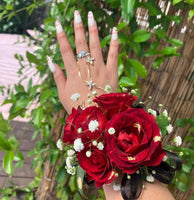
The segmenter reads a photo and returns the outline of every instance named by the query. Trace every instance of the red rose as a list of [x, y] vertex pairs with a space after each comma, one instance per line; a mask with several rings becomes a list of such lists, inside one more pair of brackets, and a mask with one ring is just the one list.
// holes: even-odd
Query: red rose
[[105, 141], [107, 146], [106, 151], [109, 156], [111, 161], [115, 164], [115, 166], [122, 170], [126, 173], [133, 174], [141, 165], [150, 166], [155, 166], [160, 164], [163, 157], [166, 153], [162, 150], [162, 146], [160, 141], [161, 137], [159, 128], [155, 121], [154, 117], [143, 110], [143, 109], [130, 108], [126, 111], [116, 115], [107, 123], [105, 135]]
[[[116, 172], [113, 169], [113, 167], [111, 163], [104, 150], [99, 150], [96, 146], [90, 145], [86, 145], [82, 151], [80, 152], [78, 152], [78, 160], [81, 167], [86, 171], [88, 179], [90, 180], [94, 180], [97, 187], [101, 187], [103, 184], [107, 184], [112, 182], [116, 176], [115, 177]], [[89, 151], [91, 152], [91, 156], [89, 157], [86, 156], [86, 152]]]
[[99, 108], [94, 106], [90, 106], [83, 110], [79, 109], [77, 110], [74, 109], [72, 113], [68, 116], [64, 130], [63, 140], [65, 143], [69, 143], [72, 144], [76, 138], [81, 138], [83, 143], [97, 139], [99, 139], [98, 140], [104, 136], [104, 131], [107, 121], [107, 120], [105, 116]]
[[105, 113], [107, 115], [108, 119], [112, 119], [111, 118], [114, 114], [122, 112], [126, 110], [131, 107], [132, 103], [136, 100], [136, 96], [134, 97], [131, 95], [127, 93], [112, 93], [108, 94], [104, 94], [100, 96], [95, 98], [93, 101], [97, 103], [102, 109]]

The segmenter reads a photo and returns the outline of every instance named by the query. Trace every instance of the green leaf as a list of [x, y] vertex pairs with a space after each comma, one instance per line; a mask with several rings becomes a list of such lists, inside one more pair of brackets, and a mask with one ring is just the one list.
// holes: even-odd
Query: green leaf
[[192, 165], [187, 165], [189, 164], [185, 165], [187, 164], [182, 164], [182, 168], [185, 173], [190, 173], [191, 169], [192, 169]]
[[10, 175], [13, 175], [13, 168], [12, 164], [14, 157], [14, 152], [12, 151], [10, 151], [6, 153], [3, 159], [3, 167], [6, 173]]
[[183, 0], [173, 0], [173, 5], [175, 5], [182, 1]]
[[0, 132], [6, 133], [5, 134], [9, 132], [10, 129], [11, 131], [11, 128], [9, 124], [3, 117], [1, 113], [0, 114]]
[[164, 58], [162, 57], [157, 57], [154, 61], [152, 66], [154, 70], [155, 69], [158, 68], [163, 62]]
[[127, 23], [123, 22], [122, 22], [118, 24], [117, 29], [118, 32], [123, 28], [127, 26]]
[[151, 33], [146, 30], [142, 29], [135, 31], [132, 35], [132, 40], [133, 40], [138, 43], [147, 41], [150, 37], [151, 35]]
[[188, 123], [187, 119], [178, 119], [175, 121], [175, 125], [182, 128], [186, 127], [187, 123]]
[[188, 19], [191, 20], [193, 18], [194, 14], [194, 9], [192, 9], [190, 10], [188, 15], [189, 15]]
[[194, 5], [194, 0], [185, 0], [185, 2], [191, 5]]
[[82, 200], [82, 199], [79, 193], [77, 192], [74, 196], [73, 200]]
[[141, 5], [148, 9], [149, 12], [151, 16], [156, 16], [160, 14], [162, 12], [160, 12], [154, 7], [155, 5], [154, 6], [150, 3], [146, 2], [141, 2], [140, 5]]
[[187, 191], [187, 187], [184, 183], [180, 182], [178, 182], [178, 184], [177, 188], [182, 191], [185, 192]]
[[72, 192], [75, 192], [77, 187], [76, 175], [72, 175], [71, 177], [70, 175], [69, 186]]
[[141, 64], [141, 63], [134, 59], [128, 59], [128, 61], [130, 64], [135, 70], [142, 78], [146, 78], [147, 74], [147, 71], [144, 65]]
[[4, 134], [0, 133], [0, 151], [10, 151], [11, 150], [11, 146], [8, 139]]
[[43, 103], [47, 100], [48, 100], [48, 98], [53, 96], [54, 92], [53, 90], [49, 89], [48, 90], [44, 90], [42, 93], [41, 91], [40, 102]]
[[163, 38], [167, 38], [167, 35], [165, 30], [163, 30], [160, 26], [158, 29], [156, 29], [155, 33], [156, 35], [159, 39]]
[[125, 87], [135, 86], [135, 85], [134, 81], [129, 78], [130, 77], [122, 76], [119, 81], [119, 85]]
[[35, 65], [40, 65], [40, 62], [35, 55], [27, 51], [26, 54], [26, 56], [29, 62], [32, 63], [37, 64]]
[[32, 78], [31, 78], [28, 83], [27, 90], [29, 92], [32, 86]]
[[168, 42], [176, 46], [181, 47], [183, 46], [183, 42], [181, 40], [174, 38], [170, 38], [172, 39], [168, 39]]
[[130, 20], [131, 20], [134, 15], [135, 7], [134, 9], [135, 4], [135, 0], [121, 0], [121, 4], [122, 12], [121, 10], [122, 16], [128, 23]]
[[78, 190], [82, 196], [86, 198], [83, 191], [83, 183], [85, 175], [85, 171], [79, 166], [77, 168], [77, 186]]
[[35, 126], [37, 126], [39, 129], [41, 125], [41, 121], [43, 116], [43, 108], [41, 107], [37, 107], [39, 108], [34, 109], [32, 113], [33, 118], [32, 119], [33, 122]]
[[177, 54], [176, 49], [177, 51], [177, 47], [164, 47], [166, 48], [162, 49], [161, 54], [165, 55], [163, 56], [176, 55]]
[[10, 99], [6, 99], [2, 104], [2, 105], [9, 104], [13, 104], [17, 101], [16, 100]]
[[109, 44], [111, 39], [111, 35], [107, 35], [109, 36], [104, 37], [102, 41], [100, 42], [101, 46], [101, 48], [103, 48], [108, 44]]

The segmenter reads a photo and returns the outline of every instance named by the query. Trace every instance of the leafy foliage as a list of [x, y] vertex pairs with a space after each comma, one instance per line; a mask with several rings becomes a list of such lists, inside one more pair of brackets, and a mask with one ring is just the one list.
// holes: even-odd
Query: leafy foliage
[[[99, 27], [99, 34], [105, 62], [111, 37], [110, 30], [115, 26], [117, 27], [120, 46], [118, 62], [119, 86], [119, 91], [130, 88], [140, 90], [140, 86], [138, 82], [138, 78], [146, 78], [147, 74], [147, 66], [142, 65], [142, 60], [147, 57], [153, 57], [154, 59], [152, 66], [155, 69], [159, 67], [167, 57], [180, 56], [178, 51], [183, 45], [182, 41], [175, 38], [168, 38], [167, 31], [171, 21], [178, 25], [182, 19], [180, 16], [174, 16], [165, 14], [161, 7], [154, 0], [143, 1], [125, 0], [85, 1], [65, 0], [58, 3], [54, 1], [47, 4], [48, 12], [41, 30], [36, 41], [36, 45], [40, 47], [34, 53], [26, 52], [26, 57], [29, 63], [29, 67], [36, 68], [36, 73], [42, 81], [42, 84], [35, 83], [30, 79], [26, 90], [20, 82], [15, 84], [14, 91], [6, 90], [10, 97], [4, 101], [2, 105], [11, 104], [9, 118], [7, 122], [0, 114], [0, 151], [5, 152], [3, 163], [3, 168], [7, 174], [12, 175], [16, 167], [22, 167], [24, 159], [22, 153], [19, 149], [19, 142], [15, 137], [9, 122], [18, 116], [29, 118], [35, 129], [33, 137], [34, 140], [39, 133], [41, 139], [36, 144], [34, 149], [29, 152], [29, 156], [34, 156], [32, 167], [37, 175], [33, 182], [23, 189], [27, 194], [26, 199], [33, 199], [33, 189], [38, 187], [43, 173], [43, 164], [47, 159], [52, 166], [58, 161], [56, 168], [57, 173], [56, 177], [57, 183], [57, 197], [63, 200], [68, 199], [71, 197], [75, 199], [83, 199], [84, 194], [77, 181], [79, 177], [83, 180], [83, 172], [80, 171], [77, 175], [69, 177], [64, 167], [66, 155], [62, 155], [51, 138], [51, 130], [55, 125], [53, 119], [55, 114], [63, 108], [59, 101], [56, 87], [52, 76], [46, 64], [46, 56], [50, 55], [57, 64], [64, 69], [59, 47], [56, 40], [55, 21], [57, 17], [65, 28], [66, 34], [75, 53], [75, 45], [72, 25], [74, 10], [79, 9], [81, 15], [86, 16], [88, 11], [92, 10], [95, 18]], [[10, 32], [11, 28], [15, 32], [22, 33], [20, 25], [24, 23], [24, 14], [33, 17], [37, 14], [39, 8], [43, 9], [45, 6], [44, 1], [32, 0], [34, 1], [4, 0], [0, 7], [0, 31]], [[193, 152], [190, 147], [193, 145], [193, 138], [188, 137], [184, 139], [191, 145], [187, 148], [179, 148], [179, 152], [183, 152], [182, 158], [185, 163], [178, 182], [175, 182], [176, 187], [183, 191], [190, 187], [189, 173], [193, 165], [193, 158], [189, 162], [189, 157], [193, 157]], [[193, 15], [193, 1], [172, 0], [166, 2], [173, 2], [175, 8], [179, 9], [189, 5], [190, 13], [189, 18], [191, 19]], [[136, 14], [139, 8], [145, 9], [148, 13], [148, 22], [143, 30], [141, 27], [143, 22]], [[9, 199], [9, 196], [16, 195], [17, 187], [9, 188], [4, 186], [0, 191], [4, 199]], [[21, 75], [25, 66], [24, 59], [21, 55], [17, 54], [15, 56], [22, 68], [17, 73]], [[182, 127], [193, 120], [187, 120], [183, 119], [175, 122]], [[87, 24], [86, 17], [82, 18], [86, 32], [87, 30]], [[103, 192], [99, 190], [100, 194], [99, 200], [105, 198]], [[0, 87], [1, 94], [6, 92], [5, 87]], [[96, 199], [96, 196], [90, 196], [89, 199]], [[161, 48], [163, 42], [167, 45]], [[31, 113], [26, 112], [31, 108]], [[13, 167], [13, 161], [17, 162]], [[63, 125], [64, 121], [62, 118], [61, 122]], [[193, 131], [193, 124], [190, 130]], [[19, 27], [18, 31], [15, 27]], [[33, 27], [37, 25], [32, 24]]]

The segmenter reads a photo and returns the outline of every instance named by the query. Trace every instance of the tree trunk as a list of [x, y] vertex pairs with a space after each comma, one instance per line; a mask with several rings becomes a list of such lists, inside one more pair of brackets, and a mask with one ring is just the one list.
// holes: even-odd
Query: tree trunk
[[[44, 173], [40, 184], [37, 190], [36, 195], [36, 199], [39, 200], [56, 200], [56, 177], [55, 179], [56, 173], [56, 166], [58, 162], [57, 160], [54, 165], [51, 166], [49, 161], [46, 161], [44, 165]], [[63, 110], [60, 110], [56, 115], [54, 120], [55, 126], [51, 131], [51, 140], [56, 143], [59, 138], [61, 138], [61, 137], [63, 133], [63, 126], [60, 124], [59, 119], [62, 118], [66, 118], [64, 117], [68, 114]]]

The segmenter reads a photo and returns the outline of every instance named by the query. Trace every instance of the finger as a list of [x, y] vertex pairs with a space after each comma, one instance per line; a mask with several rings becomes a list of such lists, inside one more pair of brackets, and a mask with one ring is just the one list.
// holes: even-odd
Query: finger
[[81, 18], [80, 13], [76, 10], [74, 13], [74, 25], [75, 39], [76, 49], [77, 55], [80, 51], [84, 51], [88, 52], [88, 46], [86, 40], [83, 24]]
[[73, 72], [76, 68], [76, 62], [74, 54], [70, 45], [67, 38], [65, 33], [59, 21], [57, 19], [56, 24], [57, 38], [58, 38], [60, 49], [62, 56], [64, 64], [66, 69], [67, 75]]
[[94, 19], [93, 13], [90, 11], [88, 14], [88, 20], [89, 36], [89, 44], [91, 55], [91, 56], [95, 58], [95, 63], [100, 66], [102, 65], [103, 59], [101, 49], [99, 38], [98, 31], [96, 23]]
[[60, 101], [62, 102], [65, 97], [64, 94], [64, 90], [66, 82], [66, 79], [63, 72], [60, 67], [56, 64], [53, 64], [53, 63], [50, 57], [47, 56], [48, 65], [52, 73], [53, 73], [54, 79], [56, 83], [58, 91]]
[[117, 72], [118, 56], [118, 46], [119, 48], [118, 39], [117, 29], [118, 28], [114, 27], [112, 33], [111, 41], [109, 50], [108, 54], [107, 63], [107, 68], [115, 72], [116, 70]]

